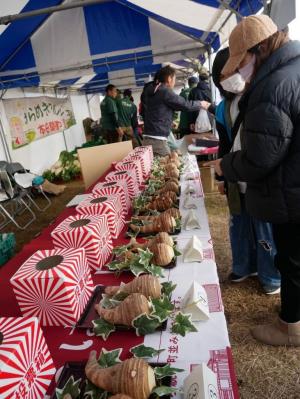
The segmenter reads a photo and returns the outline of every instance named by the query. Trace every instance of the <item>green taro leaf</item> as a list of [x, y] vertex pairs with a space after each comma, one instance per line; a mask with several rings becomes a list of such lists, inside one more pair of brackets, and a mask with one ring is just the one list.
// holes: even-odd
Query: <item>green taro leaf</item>
[[119, 270], [119, 264], [120, 264], [119, 260], [115, 260], [107, 264], [108, 269], [112, 271]]
[[56, 393], [57, 399], [63, 399], [66, 394], [70, 394], [72, 398], [73, 399], [77, 399], [79, 396], [81, 392], [79, 388], [79, 385], [81, 381], [81, 379], [75, 381], [73, 376], [71, 376], [66, 383], [62, 389], [56, 388]]
[[151, 302], [153, 310], [151, 314], [151, 316], [152, 316], [158, 319], [161, 323], [163, 322], [167, 319], [174, 309], [174, 305], [172, 304], [167, 296], [163, 296], [162, 298], [154, 299], [153, 298]]
[[117, 300], [116, 300], [112, 297], [107, 296], [109, 295], [103, 294], [102, 293], [103, 298], [100, 302], [101, 306], [106, 309], [112, 309], [119, 305], [122, 302]]
[[173, 249], [175, 257], [177, 257], [183, 254], [178, 250], [176, 246], [174, 244]]
[[164, 275], [163, 272], [163, 268], [152, 264], [145, 267], [146, 271], [152, 275], [158, 277], [162, 277], [163, 279]]
[[84, 395], [83, 394], [84, 399], [108, 399], [109, 395], [109, 393], [100, 388], [96, 386], [88, 380], [86, 380], [86, 385]]
[[180, 230], [181, 228], [182, 223], [181, 218], [177, 218], [175, 219], [176, 225], [176, 230]]
[[188, 332], [197, 332], [198, 330], [190, 320], [192, 315], [188, 314], [184, 315], [180, 311], [176, 316], [173, 324], [171, 328], [171, 332], [175, 334], [178, 334], [184, 337]]
[[147, 271], [144, 265], [140, 263], [139, 259], [135, 259], [130, 265], [130, 271], [136, 276], [138, 276], [143, 273], [147, 273]]
[[162, 352], [164, 351], [164, 349], [160, 350], [157, 350], [151, 347], [147, 347], [143, 344], [136, 346], [131, 348], [130, 351], [136, 358], [151, 358], [158, 355]]
[[153, 256], [153, 254], [148, 248], [145, 250], [138, 248], [139, 258], [139, 263], [145, 266], [147, 266], [149, 265], [151, 260]]
[[151, 393], [157, 395], [159, 397], [167, 395], [169, 395], [178, 391], [178, 389], [167, 386], [161, 386], [154, 388]]
[[171, 281], [166, 281], [168, 282], [164, 282], [160, 285], [162, 285], [162, 290], [163, 294], [164, 294], [169, 298], [171, 298], [172, 293], [175, 289], [177, 285], [172, 283]]
[[142, 336], [155, 332], [158, 326], [159, 327], [161, 323], [157, 320], [158, 319], [151, 316], [152, 315], [148, 316], [147, 314], [143, 313], [134, 319], [132, 323], [133, 327], [136, 329], [136, 333], [138, 336]]
[[155, 375], [157, 379], [162, 379], [169, 376], [172, 376], [179, 372], [183, 372], [184, 370], [185, 369], [174, 368], [172, 367], [168, 364], [164, 365], [166, 366], [160, 367], [155, 367], [154, 370]]
[[109, 323], [103, 319], [100, 318], [92, 321], [93, 325], [93, 329], [96, 336], [98, 336], [102, 337], [103, 340], [106, 340], [111, 333], [115, 331], [115, 327], [114, 325]]
[[122, 348], [120, 348], [110, 351], [108, 351], [104, 348], [102, 348], [100, 355], [98, 359], [98, 363], [101, 368], [105, 368], [113, 366], [119, 363], [121, 363], [121, 361], [119, 357], [122, 351]]
[[128, 245], [122, 245], [124, 246], [120, 246], [113, 248], [112, 252], [115, 254], [117, 255], [115, 256], [120, 256], [124, 254], [128, 249]]

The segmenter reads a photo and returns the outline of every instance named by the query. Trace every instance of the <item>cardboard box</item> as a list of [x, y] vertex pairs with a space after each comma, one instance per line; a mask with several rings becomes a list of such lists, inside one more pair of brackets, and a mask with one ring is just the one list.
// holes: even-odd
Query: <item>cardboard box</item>
[[47, 390], [56, 371], [46, 342], [38, 321], [37, 317], [0, 317], [0, 397], [3, 399], [44, 399]]
[[41, 325], [46, 326], [72, 326], [78, 321], [94, 289], [88, 264], [84, 248], [78, 249], [66, 249], [40, 250], [36, 252], [28, 259], [23, 264], [13, 276], [10, 281], [23, 316], [35, 316], [39, 318]]
[[120, 197], [121, 202], [124, 209], [128, 212], [131, 206], [131, 201], [129, 197], [127, 185], [125, 181], [120, 180], [118, 181], [114, 181], [98, 183], [94, 188], [93, 191], [93, 195], [100, 196], [102, 196], [114, 194], [118, 194]]
[[106, 263], [110, 257], [112, 252], [112, 241], [108, 223], [107, 215], [94, 216], [92, 215], [75, 215], [67, 218], [54, 229], [51, 234], [54, 246], [57, 248], [84, 248], [88, 263], [91, 271], [95, 271], [101, 269]]
[[130, 199], [132, 199], [138, 195], [140, 191], [139, 188], [139, 184], [137, 179], [135, 173], [129, 170], [123, 170], [119, 171], [113, 171], [108, 174], [105, 179], [107, 181], [117, 181], [121, 180], [125, 182], [126, 182], [128, 188], [128, 192]]
[[102, 215], [107, 215], [108, 224], [112, 239], [117, 239], [124, 227], [125, 223], [125, 216], [126, 210], [122, 206], [119, 194], [101, 195], [95, 195], [93, 194], [85, 200], [80, 203], [76, 208], [77, 212], [82, 215], [93, 215], [97, 216]]

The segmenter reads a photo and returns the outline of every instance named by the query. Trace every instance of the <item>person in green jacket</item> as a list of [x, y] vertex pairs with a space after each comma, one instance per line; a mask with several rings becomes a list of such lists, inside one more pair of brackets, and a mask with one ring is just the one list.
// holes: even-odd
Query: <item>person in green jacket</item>
[[117, 105], [115, 99], [117, 96], [117, 90], [115, 86], [110, 83], [106, 88], [106, 95], [100, 106], [101, 112], [101, 123], [102, 133], [105, 140], [109, 143], [121, 142], [124, 134], [119, 122]]
[[133, 138], [132, 118], [136, 112], [136, 108], [135, 104], [131, 101], [131, 97], [132, 93], [130, 89], [126, 89], [123, 94], [123, 98], [118, 98], [116, 101], [118, 112], [118, 118], [119, 124], [122, 129], [124, 133], [124, 137], [123, 139], [129, 140]]
[[[190, 134], [190, 128], [189, 123], [188, 112], [184, 111], [181, 111], [180, 118], [179, 126], [178, 127], [180, 134], [180, 138], [184, 137], [185, 135]], [[180, 95], [182, 97], [186, 100], [188, 100], [190, 92], [193, 88], [197, 86], [199, 80], [195, 77], [190, 77], [188, 80], [188, 87], [182, 89]]]

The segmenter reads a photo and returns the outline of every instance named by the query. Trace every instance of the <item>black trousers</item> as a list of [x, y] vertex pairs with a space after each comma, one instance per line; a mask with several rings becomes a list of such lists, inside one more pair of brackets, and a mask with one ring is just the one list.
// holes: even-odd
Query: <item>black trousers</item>
[[300, 224], [273, 224], [273, 235], [277, 250], [277, 254], [275, 258], [275, 264], [281, 274], [281, 312], [280, 316], [283, 321], [291, 323], [300, 321]]

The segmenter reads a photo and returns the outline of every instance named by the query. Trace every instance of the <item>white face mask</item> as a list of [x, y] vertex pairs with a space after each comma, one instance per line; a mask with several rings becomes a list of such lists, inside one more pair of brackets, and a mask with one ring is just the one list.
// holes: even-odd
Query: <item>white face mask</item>
[[248, 83], [249, 83], [252, 75], [253, 75], [256, 58], [257, 57], [253, 54], [251, 61], [243, 67], [239, 69], [239, 72], [244, 80]]
[[221, 85], [225, 91], [237, 94], [242, 92], [244, 91], [246, 82], [245, 81], [241, 75], [240, 73], [235, 73], [228, 78], [219, 83], [221, 84]]

